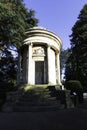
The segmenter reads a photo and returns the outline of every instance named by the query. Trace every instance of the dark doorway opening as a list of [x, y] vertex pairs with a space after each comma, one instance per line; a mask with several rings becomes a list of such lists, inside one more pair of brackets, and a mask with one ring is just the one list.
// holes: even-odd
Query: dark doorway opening
[[44, 61], [35, 61], [35, 84], [44, 84]]

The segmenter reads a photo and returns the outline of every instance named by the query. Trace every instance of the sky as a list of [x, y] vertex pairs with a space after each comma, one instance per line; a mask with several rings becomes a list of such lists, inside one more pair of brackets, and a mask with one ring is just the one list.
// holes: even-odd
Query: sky
[[36, 14], [35, 12], [35, 17], [40, 20], [39, 21], [38, 27], [39, 26], [46, 28], [51, 31], [53, 32], [61, 38], [63, 45], [63, 49], [66, 49], [70, 47], [70, 39], [69, 35], [71, 35], [72, 31], [71, 32], [72, 28], [77, 20], [78, 16], [79, 15], [81, 10], [86, 3], [87, 5], [87, 0], [24, 0], [24, 2], [26, 6], [28, 9], [32, 9], [35, 10]]

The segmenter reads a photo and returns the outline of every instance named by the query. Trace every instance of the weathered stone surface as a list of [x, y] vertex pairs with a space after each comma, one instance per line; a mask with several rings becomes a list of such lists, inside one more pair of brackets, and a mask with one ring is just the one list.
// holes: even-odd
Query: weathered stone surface
[[46, 29], [39, 27], [33, 27], [35, 28], [31, 28], [28, 32], [26, 32], [27, 37], [24, 41], [24, 43], [22, 47], [20, 49], [19, 58], [19, 62], [18, 79], [18, 83], [23, 82], [21, 83], [28, 84], [32, 84], [30, 85], [39, 84], [46, 84], [61, 85], [60, 76], [60, 65], [59, 56], [62, 43], [59, 37], [55, 34]]

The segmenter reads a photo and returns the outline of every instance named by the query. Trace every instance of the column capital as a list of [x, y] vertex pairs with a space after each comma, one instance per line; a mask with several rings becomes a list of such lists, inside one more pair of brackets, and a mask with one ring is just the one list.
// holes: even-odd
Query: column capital
[[46, 47], [51, 48], [51, 45], [49, 44], [46, 45], [48, 46]]
[[55, 54], [58, 55], [59, 53], [58, 49], [57, 51], [56, 49]]
[[32, 43], [31, 41], [28, 47], [28, 84], [33, 84], [33, 82], [32, 79], [33, 81], [32, 76]]
[[61, 81], [60, 68], [60, 58], [59, 53], [61, 52], [57, 53], [56, 58], [57, 70], [57, 82], [59, 86], [62, 84]]
[[29, 46], [33, 46], [33, 43], [31, 42], [30, 41]]

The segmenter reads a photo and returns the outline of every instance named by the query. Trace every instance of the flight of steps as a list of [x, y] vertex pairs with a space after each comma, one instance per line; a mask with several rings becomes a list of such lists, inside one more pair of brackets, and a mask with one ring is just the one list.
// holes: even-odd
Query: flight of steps
[[60, 99], [59, 101], [56, 97], [57, 96], [52, 95], [52, 92], [47, 88], [40, 87], [36, 86], [38, 87], [34, 86], [36, 87], [33, 86], [32, 88], [26, 91], [24, 91], [24, 89], [19, 90], [15, 92], [9, 92], [7, 95], [7, 101], [2, 108], [3, 111], [19, 111], [23, 112], [30, 111], [41, 111], [39, 110], [43, 111], [45, 110], [60, 109], [61, 107]]

